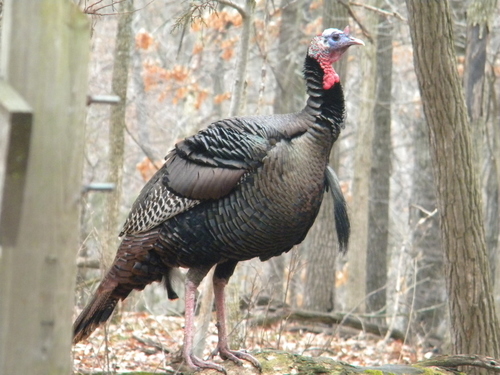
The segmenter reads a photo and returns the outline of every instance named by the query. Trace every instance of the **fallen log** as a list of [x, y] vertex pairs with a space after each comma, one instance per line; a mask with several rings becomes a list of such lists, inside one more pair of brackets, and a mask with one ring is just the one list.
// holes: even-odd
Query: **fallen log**
[[[372, 375], [455, 375], [458, 366], [471, 366], [484, 368], [493, 372], [500, 372], [500, 362], [496, 359], [474, 355], [458, 355], [442, 356], [419, 362], [415, 364], [392, 364], [380, 366], [354, 366], [344, 362], [338, 361], [325, 357], [311, 357], [274, 350], [264, 350], [253, 353], [262, 365], [262, 373], [247, 363], [241, 367], [228, 360], [222, 363], [226, 370], [228, 375], [281, 375], [285, 374], [314, 375], [320, 374], [329, 375], [357, 375], [361, 374]], [[160, 370], [173, 374], [188, 374], [178, 365], [171, 366]], [[195, 373], [199, 375], [213, 375], [218, 374], [215, 370], [206, 369]], [[145, 372], [126, 372], [127, 375], [153, 375], [153, 373]], [[93, 375], [103, 375], [103, 373], [92, 372]], [[83, 372], [78, 372], [77, 375], [88, 375]]]
[[[248, 326], [270, 326], [282, 320], [298, 322], [319, 323], [330, 325], [334, 324], [348, 326], [352, 328], [358, 329], [364, 332], [377, 335], [382, 337], [386, 336], [389, 329], [388, 327], [368, 322], [354, 315], [350, 314], [335, 312], [331, 313], [327, 313], [305, 310], [284, 308], [273, 312], [253, 317], [247, 320]], [[405, 334], [397, 329], [392, 329], [389, 334], [389, 338], [405, 341]]]

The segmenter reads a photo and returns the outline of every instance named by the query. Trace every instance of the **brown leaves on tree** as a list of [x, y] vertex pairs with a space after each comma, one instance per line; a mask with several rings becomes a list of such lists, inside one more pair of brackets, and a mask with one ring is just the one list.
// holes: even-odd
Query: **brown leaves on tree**
[[143, 76], [145, 90], [150, 91], [157, 88], [159, 91], [158, 101], [163, 101], [169, 96], [173, 103], [177, 104], [182, 100], [191, 97], [194, 101], [194, 105], [195, 109], [199, 109], [208, 96], [208, 91], [200, 87], [198, 83], [194, 81], [194, 76], [188, 67], [181, 65], [176, 65], [171, 69], [165, 69], [154, 63], [146, 61], [143, 65], [144, 69]]
[[164, 162], [163, 160], [158, 160], [152, 161], [147, 157], [146, 156], [143, 160], [136, 165], [136, 168], [140, 173], [144, 181], [149, 181], [150, 178], [160, 169]]
[[[171, 100], [174, 105], [184, 100], [189, 100], [195, 110], [199, 110], [201, 106], [209, 96], [209, 91], [201, 86], [197, 79], [198, 76], [194, 70], [195, 68], [177, 64], [168, 68], [163, 67], [157, 59], [145, 57], [143, 64], [143, 81], [145, 91], [158, 91], [158, 101]], [[228, 38], [227, 30], [232, 27], [240, 27], [242, 23], [242, 16], [235, 10], [231, 9], [227, 11], [213, 12], [208, 12], [192, 19], [191, 28], [193, 32], [204, 30], [206, 38], [210, 39], [210, 47], [219, 50], [221, 58], [225, 61], [229, 61], [233, 59], [236, 53], [235, 48], [239, 40], [237, 36]], [[153, 35], [142, 29], [135, 37], [135, 46], [138, 50], [149, 51], [156, 49], [158, 44]], [[194, 44], [192, 54], [200, 56], [198, 60], [202, 61], [202, 55], [207, 43], [201, 40]], [[219, 104], [231, 98], [230, 92], [214, 96], [214, 103]]]
[[139, 32], [138, 32], [135, 38], [135, 45], [137, 49], [143, 50], [147, 50], [151, 47], [155, 47], [156, 49], [157, 43], [154, 38], [150, 33], [143, 30]]
[[224, 101], [232, 99], [231, 98], [231, 94], [230, 92], [226, 92], [222, 94], [220, 94], [215, 96], [213, 100], [214, 100], [214, 104], [220, 104]]
[[240, 14], [235, 11], [227, 12], [229, 11], [221, 11], [216, 13], [214, 12], [206, 15], [205, 17], [197, 19], [193, 22], [191, 26], [192, 30], [196, 32], [205, 29], [213, 29], [214, 31], [223, 32], [230, 27], [239, 27], [242, 23], [242, 19]]

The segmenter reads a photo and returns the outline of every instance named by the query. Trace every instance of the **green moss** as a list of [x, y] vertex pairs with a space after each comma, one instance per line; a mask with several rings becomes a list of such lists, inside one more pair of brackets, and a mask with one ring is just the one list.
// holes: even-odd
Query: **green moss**
[[365, 374], [374, 375], [385, 375], [383, 371], [382, 370], [370, 369], [366, 369], [362, 372]]
[[270, 372], [279, 372], [283, 374], [288, 374], [293, 373], [303, 375], [313, 375], [331, 373], [334, 366], [335, 362], [331, 361], [330, 363], [322, 358], [315, 358], [293, 354], [282, 351], [276, 351], [263, 351], [257, 354], [258, 359], [259, 358], [263, 368], [263, 373]]
[[300, 374], [309, 375], [328, 373], [330, 370], [321, 363], [316, 361], [311, 357], [307, 357], [299, 356], [295, 358], [294, 365], [297, 365], [297, 369]]
[[268, 351], [264, 350], [256, 354], [256, 356], [261, 364], [262, 365], [263, 373], [270, 372], [278, 370], [283, 372], [285, 374], [290, 370], [291, 354], [286, 352], [276, 351]]
[[[422, 371], [422, 375], [446, 375], [450, 374], [450, 373], [440, 369], [436, 367], [425, 367], [417, 365], [413, 365], [412, 367], [416, 368]], [[454, 371], [453, 373], [455, 374], [466, 375], [466, 374], [462, 372], [458, 372]]]

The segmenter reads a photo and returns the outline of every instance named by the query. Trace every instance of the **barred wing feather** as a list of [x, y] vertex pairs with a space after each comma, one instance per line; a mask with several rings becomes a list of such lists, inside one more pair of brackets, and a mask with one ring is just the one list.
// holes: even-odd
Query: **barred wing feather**
[[219, 199], [229, 194], [247, 173], [261, 165], [263, 160], [272, 146], [268, 139], [261, 135], [253, 133], [240, 124], [238, 128], [232, 128], [230, 120], [226, 122], [221, 121], [178, 143], [174, 149], [167, 155], [165, 164], [151, 179], [144, 187], [134, 204], [119, 236], [147, 231], [157, 226], [176, 215], [190, 209], [205, 200]]

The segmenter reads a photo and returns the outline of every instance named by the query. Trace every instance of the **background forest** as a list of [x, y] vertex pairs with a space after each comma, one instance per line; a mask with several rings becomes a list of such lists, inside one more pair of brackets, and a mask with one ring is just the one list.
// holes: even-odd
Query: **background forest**
[[[429, 132], [419, 87], [436, 85], [435, 77], [417, 79], [407, 3], [401, 0], [373, 0], [362, 2], [342, 0], [183, 0], [74, 0], [91, 21], [91, 39], [80, 238], [75, 314], [86, 302], [114, 257], [119, 239], [117, 235], [135, 198], [176, 142], [219, 119], [235, 115], [286, 113], [302, 109], [306, 92], [301, 70], [309, 40], [326, 28], [350, 26], [351, 33], [365, 42], [366, 47], [351, 49], [335, 68], [341, 77], [347, 102], [347, 120], [330, 158], [339, 177], [349, 208], [352, 232], [348, 253], [337, 254], [331, 197], [326, 195], [320, 215], [305, 241], [289, 253], [264, 263], [257, 260], [240, 263], [227, 288], [233, 346], [266, 346], [293, 351], [280, 341], [288, 320], [300, 322], [299, 332], [327, 333], [327, 337], [315, 354], [327, 354], [344, 349], [330, 347], [331, 337], [351, 338], [367, 332], [399, 339], [423, 356], [453, 352], [447, 286], [452, 285], [441, 240], [448, 225], [441, 225], [436, 186]], [[497, 0], [450, 0], [456, 68], [464, 91], [472, 145], [472, 163], [463, 165], [477, 174], [488, 268], [483, 270], [489, 281], [497, 312], [500, 307], [500, 272], [498, 252], [500, 228], [500, 99], [500, 10]], [[168, 320], [183, 315], [183, 300], [168, 301], [163, 285], [154, 285], [128, 299], [119, 309], [114, 324], [139, 316], [151, 326], [170, 334], [180, 322]], [[209, 281], [200, 287], [199, 350], [203, 351], [205, 338], [214, 332], [210, 320], [212, 286]], [[101, 335], [92, 347], [77, 348], [90, 357], [95, 356], [95, 368], [107, 366], [97, 354], [104, 344]], [[266, 325], [270, 336], [255, 338], [248, 334], [251, 325]], [[334, 331], [314, 313], [338, 313]], [[441, 156], [461, 164], [443, 147]], [[467, 223], [457, 237], [477, 227]], [[428, 39], [448, 36], [429, 30]], [[301, 343], [302, 351], [317, 344]], [[354, 318], [361, 329], [352, 330]]]

